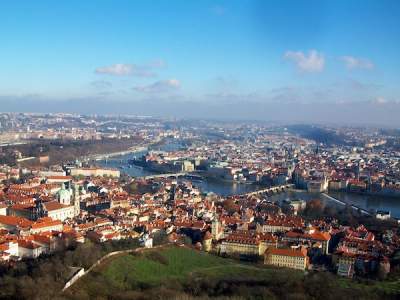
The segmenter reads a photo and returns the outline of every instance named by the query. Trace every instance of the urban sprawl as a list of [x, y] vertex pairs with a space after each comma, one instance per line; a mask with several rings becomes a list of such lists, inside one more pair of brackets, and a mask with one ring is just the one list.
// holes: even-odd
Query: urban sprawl
[[[327, 194], [331, 191], [386, 197], [400, 201], [400, 131], [386, 129], [308, 125], [267, 124], [254, 122], [236, 122], [198, 121], [122, 116], [87, 116], [68, 114], [4, 114], [0, 116], [0, 259], [3, 264], [12, 264], [20, 260], [35, 259], [77, 243], [93, 242], [100, 243], [111, 240], [138, 239], [143, 247], [151, 248], [161, 235], [165, 237], [165, 243], [185, 244], [200, 251], [262, 264], [308, 271], [333, 272], [340, 276], [384, 278], [391, 272], [400, 244], [398, 221], [389, 209], [369, 210], [350, 205]], [[230, 182], [255, 187], [249, 192], [225, 196], [202, 190], [197, 183], [203, 180]], [[273, 195], [299, 189], [311, 195], [326, 195], [326, 202], [312, 197], [308, 201], [299, 199], [272, 201]], [[105, 166], [108, 161], [122, 160], [123, 154], [127, 163], [122, 168], [112, 168]], [[129, 171], [135, 168], [147, 171], [146, 176], [129, 176]], [[70, 157], [69, 143], [74, 145], [75, 157]]]

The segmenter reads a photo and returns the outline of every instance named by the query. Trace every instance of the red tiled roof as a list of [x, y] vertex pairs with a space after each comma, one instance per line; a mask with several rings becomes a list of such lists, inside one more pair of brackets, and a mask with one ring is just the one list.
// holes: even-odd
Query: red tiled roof
[[28, 249], [35, 249], [40, 248], [40, 246], [35, 244], [30, 241], [26, 240], [18, 240], [18, 246], [21, 247]]
[[72, 177], [70, 176], [59, 176], [55, 175], [53, 176], [49, 176], [45, 177], [48, 179], [55, 180], [72, 180]]
[[25, 218], [14, 216], [4, 216], [0, 215], [0, 223], [3, 224], [7, 225], [24, 227], [28, 227], [32, 225], [32, 222]]
[[45, 220], [38, 220], [38, 222], [34, 223], [31, 227], [32, 229], [36, 229], [50, 227], [60, 225], [62, 225], [62, 222], [59, 220], [52, 220], [51, 217], [49, 221], [47, 217]]
[[56, 201], [49, 201], [51, 202], [47, 202], [43, 203], [47, 211], [49, 211], [61, 209], [68, 207], [68, 206], [62, 204]]
[[274, 248], [270, 248], [265, 251], [269, 254], [282, 256], [299, 257], [307, 257], [307, 254], [306, 249], [292, 249]]
[[331, 237], [329, 233], [328, 232], [324, 232], [316, 231], [312, 233], [311, 234], [291, 231], [290, 231], [286, 233], [286, 236], [290, 238], [301, 238], [317, 240], [322, 241], [329, 241]]

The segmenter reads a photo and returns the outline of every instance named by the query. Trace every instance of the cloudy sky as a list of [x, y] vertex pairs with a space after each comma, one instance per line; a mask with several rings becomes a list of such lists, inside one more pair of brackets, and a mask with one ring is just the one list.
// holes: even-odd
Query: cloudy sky
[[400, 126], [400, 18], [400, 1], [339, 0], [333, 1], [233, 1], [192, 1], [164, 0], [152, 1], [108, 0], [22, 1], [0, 2], [0, 111], [72, 111], [86, 113], [120, 113], [192, 117], [276, 120], [303, 122], [366, 123]]

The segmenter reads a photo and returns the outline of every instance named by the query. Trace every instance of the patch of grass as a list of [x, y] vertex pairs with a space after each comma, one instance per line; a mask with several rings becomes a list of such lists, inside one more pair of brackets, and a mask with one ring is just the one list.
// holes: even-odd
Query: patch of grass
[[378, 298], [382, 295], [392, 297], [399, 294], [400, 288], [400, 280], [374, 281], [360, 281], [341, 278], [329, 273], [312, 273], [306, 274], [300, 271], [243, 263], [230, 259], [220, 257], [182, 247], [174, 247], [170, 246], [156, 249], [148, 249], [140, 252], [123, 255], [109, 259], [75, 284], [68, 292], [68, 297], [75, 298], [81, 293], [87, 293], [91, 298], [100, 295], [108, 297], [117, 293], [129, 293], [134, 291], [150, 299], [160, 299], [176, 297], [180, 292], [187, 296], [213, 295], [218, 296], [235, 296], [237, 292], [242, 295], [249, 293], [255, 297], [262, 295], [268, 298], [279, 297], [285, 297], [295, 290], [304, 296], [308, 295], [315, 299], [325, 297], [326, 291], [321, 286], [329, 283], [330, 288], [341, 295], [348, 295], [360, 298], [367, 295], [372, 299]]
[[131, 286], [137, 283], [141, 283], [153, 285], [157, 284], [162, 281], [172, 279], [183, 280], [194, 271], [205, 270], [212, 267], [225, 265], [228, 260], [203, 253], [182, 247], [170, 247], [162, 250], [153, 250], [140, 257], [135, 257], [131, 255], [122, 256], [112, 260], [103, 268], [102, 273], [105, 277], [116, 285], [126, 284]]
[[160, 253], [159, 252], [151, 251], [146, 256], [146, 258], [164, 265], [168, 265], [169, 263], [168, 259]]
[[379, 291], [389, 295], [398, 295], [400, 291], [400, 280], [398, 279], [399, 280], [388, 281], [384, 281], [376, 283], [373, 287]]
[[[95, 294], [96, 290], [105, 285], [111, 290], [130, 290], [145, 289], [151, 287], [156, 287], [163, 283], [176, 281], [183, 283], [192, 278], [212, 278], [217, 280], [227, 278], [235, 278], [239, 279], [248, 278], [268, 280], [278, 272], [283, 273], [285, 270], [278, 270], [270, 268], [264, 268], [253, 265], [243, 264], [233, 260], [212, 255], [183, 247], [166, 247], [161, 249], [156, 249], [146, 250], [140, 253], [134, 253], [112, 257], [79, 281], [71, 288], [71, 292], [75, 292], [81, 290], [86, 290], [90, 294]], [[293, 272], [302, 276], [303, 272]]]
[[383, 281], [365, 280], [359, 281], [351, 279], [339, 277], [336, 277], [336, 282], [339, 287], [352, 290], [357, 290], [367, 292], [375, 293], [377, 292], [384, 295], [398, 295], [400, 291], [400, 279], [388, 279]]
[[217, 279], [225, 278], [236, 279], [259, 280], [268, 280], [274, 278], [278, 276], [285, 276], [286, 280], [289, 276], [292, 279], [296, 279], [300, 280], [304, 277], [304, 273], [300, 271], [292, 270], [288, 273], [287, 269], [282, 269], [267, 267], [265, 268], [258, 266], [230, 262], [230, 263], [219, 266], [212, 267], [194, 272], [193, 271], [193, 275], [210, 278]]

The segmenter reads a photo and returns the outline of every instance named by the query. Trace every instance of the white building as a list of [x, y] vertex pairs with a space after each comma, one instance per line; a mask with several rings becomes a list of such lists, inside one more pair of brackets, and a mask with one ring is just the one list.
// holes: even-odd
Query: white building
[[43, 203], [44, 211], [45, 215], [55, 220], [58, 220], [63, 221], [69, 218], [73, 218], [75, 215], [75, 207], [72, 205], [65, 205], [60, 203], [56, 201], [53, 201], [49, 202], [45, 202]]
[[390, 211], [386, 211], [378, 210], [376, 213], [376, 218], [382, 220], [387, 220], [391, 218], [391, 214]]

